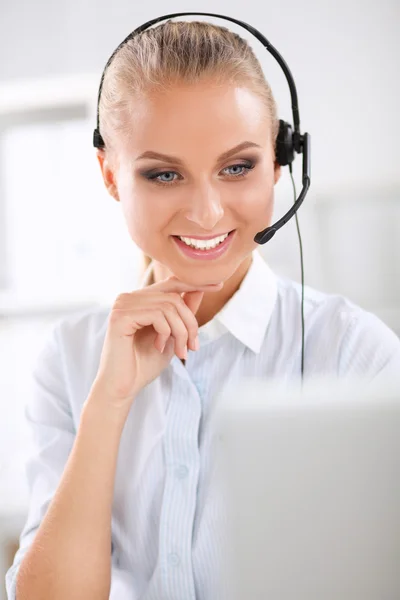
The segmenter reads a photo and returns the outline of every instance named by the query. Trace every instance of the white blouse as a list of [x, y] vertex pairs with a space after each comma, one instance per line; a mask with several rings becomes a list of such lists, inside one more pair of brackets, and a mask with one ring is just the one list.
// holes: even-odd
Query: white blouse
[[[200, 351], [190, 351], [185, 365], [175, 356], [161, 375], [138, 394], [131, 408], [121, 438], [115, 482], [112, 523], [112, 571], [111, 600], [209, 600], [215, 598], [218, 557], [218, 545], [215, 534], [220, 508], [210, 491], [212, 435], [210, 426], [214, 401], [224, 385], [242, 377], [276, 378], [282, 381], [299, 380], [301, 360], [301, 285], [274, 274], [256, 249], [252, 264], [239, 289], [218, 314], [199, 329]], [[25, 415], [34, 435], [35, 449], [26, 466], [30, 493], [30, 507], [13, 565], [5, 576], [9, 600], [15, 600], [15, 582], [20, 563], [31, 543], [58, 485], [74, 441], [82, 407], [97, 373], [110, 309], [96, 307], [63, 319], [56, 325], [39, 355], [33, 375], [34, 392], [27, 402]], [[365, 376], [371, 379], [400, 374], [400, 340], [381, 320], [341, 296], [326, 294], [305, 286], [305, 378], [322, 375], [344, 377]], [[141, 285], [145, 284], [151, 272], [151, 264]]]

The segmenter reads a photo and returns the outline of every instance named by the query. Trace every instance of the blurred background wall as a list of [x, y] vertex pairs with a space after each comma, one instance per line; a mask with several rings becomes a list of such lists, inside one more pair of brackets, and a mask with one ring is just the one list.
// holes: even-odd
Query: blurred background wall
[[[23, 464], [31, 443], [23, 421], [23, 406], [30, 389], [30, 371], [47, 332], [60, 317], [94, 303], [111, 303], [118, 293], [136, 285], [141, 255], [129, 238], [117, 204], [105, 193], [91, 140], [95, 121], [95, 102], [102, 69], [112, 51], [129, 32], [142, 23], [161, 14], [184, 10], [217, 12], [241, 19], [258, 27], [285, 58], [294, 76], [298, 91], [302, 130], [312, 134], [312, 185], [299, 214], [304, 250], [306, 283], [328, 292], [340, 293], [378, 316], [400, 335], [400, 159], [398, 111], [400, 100], [398, 71], [400, 6], [398, 0], [288, 0], [284, 2], [191, 1], [166, 3], [154, 0], [141, 4], [126, 0], [41, 0], [37, 2], [2, 0], [0, 7], [0, 358], [0, 600], [4, 600], [3, 576], [15, 551], [28, 500]], [[300, 281], [299, 249], [294, 219], [260, 252], [277, 272]], [[278, 103], [280, 117], [291, 121], [290, 100], [286, 79], [274, 59], [244, 30], [222, 21], [214, 22], [228, 26], [250, 41], [259, 56]], [[276, 188], [275, 219], [282, 215], [293, 202], [292, 185], [287, 168]], [[298, 193], [301, 187], [301, 157], [296, 158], [294, 170]]]

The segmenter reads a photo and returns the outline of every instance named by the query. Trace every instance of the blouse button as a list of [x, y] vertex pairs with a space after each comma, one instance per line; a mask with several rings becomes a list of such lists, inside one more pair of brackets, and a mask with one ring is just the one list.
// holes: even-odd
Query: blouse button
[[184, 465], [180, 465], [176, 468], [175, 473], [177, 478], [182, 479], [186, 478], [188, 474], [188, 468]]
[[171, 553], [170, 555], [169, 553], [169, 563], [174, 566], [175, 566], [179, 565], [180, 561], [180, 557], [176, 554], [175, 553]]

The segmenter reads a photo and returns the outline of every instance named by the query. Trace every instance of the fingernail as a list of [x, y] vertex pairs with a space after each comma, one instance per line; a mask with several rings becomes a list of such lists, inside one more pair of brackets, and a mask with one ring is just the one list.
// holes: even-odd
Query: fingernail
[[198, 335], [197, 335], [194, 342], [194, 346], [196, 351], [199, 350], [200, 345], [199, 343], [199, 339]]
[[187, 357], [187, 346], [185, 346], [183, 353], [183, 357], [186, 361]]
[[164, 350], [166, 345], [166, 343], [162, 346], [161, 350], [161, 354]]

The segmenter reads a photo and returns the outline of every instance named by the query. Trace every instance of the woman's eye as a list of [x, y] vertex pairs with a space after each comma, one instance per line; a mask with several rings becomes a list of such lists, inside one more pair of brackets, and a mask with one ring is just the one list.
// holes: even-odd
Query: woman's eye
[[163, 185], [170, 185], [175, 183], [176, 179], [173, 175], [178, 175], [178, 173], [171, 171], [164, 171], [166, 172], [151, 173], [153, 172], [143, 174], [146, 179], [153, 183]]
[[[157, 184], [166, 185], [170, 185], [175, 183], [181, 176], [177, 177], [179, 178], [174, 177], [180, 175], [174, 171], [163, 171], [165, 172], [152, 173], [146, 174], [145, 177], [149, 180]], [[239, 178], [247, 175], [250, 170], [254, 168], [255, 164], [256, 163], [248, 161], [246, 164], [237, 164], [224, 168], [222, 172], [231, 170], [231, 172], [226, 174], [232, 179]]]
[[159, 179], [159, 181], [161, 181], [164, 183], [170, 183], [174, 181], [173, 177], [172, 179], [171, 176], [172, 175], [176, 174], [176, 173], [172, 171], [168, 171], [170, 172], [159, 173], [161, 174], [155, 176], [154, 178], [158, 180], [158, 178], [161, 178], [167, 176], [166, 179]]
[[249, 172], [248, 171], [252, 169], [254, 165], [253, 166], [251, 163], [246, 165], [242, 164], [236, 164], [226, 168], [227, 169], [222, 169], [225, 171], [231, 169], [236, 169], [236, 172], [230, 173], [232, 175], [236, 177], [245, 175]]

